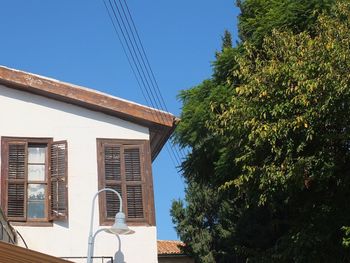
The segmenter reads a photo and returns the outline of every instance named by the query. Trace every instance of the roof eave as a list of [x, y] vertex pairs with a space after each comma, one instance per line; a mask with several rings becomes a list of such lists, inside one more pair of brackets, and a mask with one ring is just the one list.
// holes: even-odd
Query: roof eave
[[128, 101], [116, 98], [102, 93], [81, 87], [36, 75], [21, 71], [15, 70], [0, 66], [0, 84], [16, 89], [64, 102], [83, 107], [92, 110], [97, 111], [129, 121], [149, 128], [151, 148], [152, 160], [154, 160], [176, 127], [177, 121], [176, 117], [169, 113], [158, 110]]

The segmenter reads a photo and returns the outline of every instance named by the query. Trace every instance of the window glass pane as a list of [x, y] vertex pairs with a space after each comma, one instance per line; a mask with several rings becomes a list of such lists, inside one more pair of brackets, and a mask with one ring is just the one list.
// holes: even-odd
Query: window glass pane
[[45, 218], [45, 192], [46, 188], [44, 184], [28, 184], [28, 194], [27, 213], [27, 217], [32, 219], [39, 218]]
[[37, 201], [33, 202], [29, 201], [28, 204], [27, 209], [28, 209], [27, 213], [27, 217], [32, 219], [41, 218], [45, 218], [45, 202], [43, 201]]
[[45, 200], [45, 185], [43, 184], [28, 184], [28, 200], [31, 201], [40, 201]]
[[45, 165], [28, 165], [28, 180], [31, 181], [45, 181]]
[[45, 163], [46, 147], [44, 146], [32, 146], [28, 147], [28, 163]]

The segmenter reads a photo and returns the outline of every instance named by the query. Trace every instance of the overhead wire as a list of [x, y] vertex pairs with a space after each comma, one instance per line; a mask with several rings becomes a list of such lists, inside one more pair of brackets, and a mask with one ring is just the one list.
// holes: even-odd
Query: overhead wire
[[[113, 0], [114, 4], [115, 7], [119, 15], [119, 20], [121, 21], [121, 25], [119, 22], [118, 25], [120, 26], [120, 30], [123, 31], [123, 36], [125, 31], [127, 38], [125, 38], [126, 43], [131, 43], [128, 46], [129, 49], [131, 45], [131, 48], [130, 53], [134, 55], [133, 57], [137, 59], [136, 60], [135, 64], [137, 61], [138, 67], [136, 68], [139, 68], [143, 78], [141, 78], [145, 81], [144, 85], [149, 88], [149, 83], [144, 69], [141, 64], [140, 59], [140, 57], [142, 61], [142, 57], [139, 56], [138, 52], [135, 50], [139, 48], [138, 47], [132, 40], [130, 36], [130, 35], [133, 36], [132, 32], [128, 30], [128, 29], [122, 15], [120, 10], [118, 7], [116, 0]], [[145, 89], [149, 91], [151, 97], [153, 98], [154, 96], [152, 89]], [[156, 105], [152, 105], [156, 108], [158, 106]], [[118, 19], [117, 16], [116, 19]]]
[[109, 9], [108, 9], [107, 5], [105, 1], [103, 1], [105, 7], [109, 17], [111, 21], [115, 32], [122, 47], [123, 51], [123, 52], [126, 56], [128, 61], [128, 63], [130, 66], [134, 76], [141, 91], [142, 95], [146, 101], [147, 104], [151, 104], [150, 103], [146, 96], [142, 87], [139, 79], [135, 71], [134, 67], [131, 62], [130, 58], [126, 51], [126, 49], [123, 42], [122, 41], [119, 33], [117, 29]]
[[[124, 54], [126, 55], [129, 64], [137, 81], [138, 85], [141, 90], [142, 94], [146, 101], [151, 107], [160, 109], [161, 111], [156, 111], [156, 116], [159, 121], [165, 122], [164, 117], [165, 111], [168, 112], [167, 107], [155, 77], [136, 27], [128, 6], [125, 0], [124, 1], [125, 8], [120, 0], [119, 0], [120, 8], [118, 6], [116, 0], [113, 0], [114, 6], [111, 0], [108, 0], [110, 8], [106, 5], [106, 0], [103, 0], [106, 9], [115, 31], [122, 46]], [[181, 161], [184, 157], [180, 154], [174, 144], [173, 142], [169, 147], [167, 143], [166, 146], [167, 150], [173, 162], [177, 164], [177, 168], [180, 167]], [[116, 22], [118, 26], [119, 31], [117, 29]], [[120, 37], [119, 30], [122, 36]], [[111, 8], [112, 12], [109, 12]]]
[[[141, 57], [145, 68], [147, 69], [147, 73], [151, 81], [153, 87], [156, 91], [155, 93], [160, 106], [157, 107], [164, 110], [167, 112], [169, 112], [164, 99], [163, 97], [154, 73], [150, 64], [148, 57], [146, 53], [140, 37], [136, 26], [134, 20], [132, 16], [129, 8], [127, 4], [126, 0], [123, 0], [125, 6], [125, 10], [120, 0], [117, 0], [120, 2], [121, 8], [131, 31], [132, 32], [134, 31], [138, 41], [135, 40], [134, 35], [135, 34], [132, 33], [133, 39], [134, 37], [134, 42], [139, 43], [142, 55]], [[128, 19], [127, 18], [127, 14], [129, 18], [130, 19], [133, 30], [132, 30]], [[183, 149], [179, 148], [181, 152], [185, 155]], [[183, 158], [183, 156], [179, 156], [179, 158]]]
[[[142, 84], [140, 86], [141, 90], [142, 90], [142, 85], [146, 87], [144, 82], [144, 80], [141, 75], [140, 70], [136, 63], [134, 54], [130, 51], [130, 47], [129, 43], [126, 38], [120, 22], [116, 13], [113, 7], [111, 0], [108, 0], [113, 13], [115, 19], [117, 23], [124, 40], [126, 47], [129, 51], [129, 53], [133, 62], [133, 65], [129, 59], [129, 62], [130, 66], [134, 65], [136, 68], [137, 73], [138, 76], [141, 80]], [[147, 99], [144, 95], [146, 101], [151, 104], [152, 100], [148, 90], [147, 88], [144, 89], [147, 95]], [[123, 50], [127, 57], [127, 53], [125, 49]], [[119, 38], [120, 42], [123, 43], [121, 40], [121, 38]], [[118, 35], [118, 31], [116, 29], [116, 31]], [[148, 97], [148, 102], [147, 100]]]
[[[155, 87], [157, 92], [155, 92], [158, 101], [161, 108], [168, 112], [168, 109], [165, 102], [163, 97], [156, 79], [151, 66], [147, 55], [144, 48], [134, 21], [132, 17], [126, 1], [127, 0], [123, 0], [127, 11], [127, 13], [124, 9], [122, 4], [121, 4], [123, 12], [125, 17], [127, 17], [126, 13], [130, 19], [132, 26], [133, 30], [132, 31], [128, 18], [127, 21], [132, 32], [135, 32], [139, 45], [140, 43], [142, 57], [145, 57], [142, 60], [145, 68], [148, 69], [148, 75], [152, 83], [152, 86]], [[137, 44], [137, 42], [134, 37], [134, 40]], [[121, 0], [118, 1], [121, 3]]]
[[[127, 24], [130, 31], [130, 35], [132, 36], [134, 43], [133, 48], [135, 45], [141, 60], [142, 64], [145, 69], [147, 76], [143, 75], [146, 80], [146, 85], [150, 88], [149, 83], [151, 83], [154, 93], [151, 88], [150, 91], [154, 103], [152, 106], [156, 108], [164, 109], [168, 112], [166, 105], [159, 89], [159, 87], [154, 75], [153, 71], [151, 67], [146, 53], [134, 22], [129, 9], [125, 0], [124, 1], [125, 7], [124, 9], [123, 3], [119, 0], [120, 5], [122, 13], [118, 8], [118, 12], [121, 18], [123, 13], [126, 23], [123, 23], [125, 29], [127, 32], [127, 28], [125, 24]], [[179, 155], [178, 151], [172, 151], [179, 164], [183, 156]], [[160, 116], [164, 121], [163, 117], [163, 113], [161, 113]], [[132, 23], [129, 22], [127, 15], [128, 15]], [[150, 82], [147, 82], [147, 77], [149, 78]], [[136, 34], [138, 42], [136, 40], [135, 35]], [[154, 99], [154, 94], [156, 95], [156, 99]], [[115, 1], [115, 6], [118, 7]], [[131, 40], [128, 33], [129, 40]], [[140, 52], [140, 46], [141, 48], [142, 52]], [[132, 24], [133, 28], [129, 25]], [[127, 10], [127, 14], [126, 14], [125, 10]], [[142, 68], [141, 64], [140, 66], [141, 70]], [[136, 53], [134, 48], [133, 51]], [[138, 60], [139, 64], [141, 62]], [[147, 63], [146, 66], [145, 59]], [[144, 70], [141, 72], [144, 73]], [[150, 73], [148, 73], [151, 72], [151, 76]], [[134, 33], [135, 30], [135, 34]]]
[[[132, 17], [126, 1], [124, 0], [124, 4], [119, 0], [120, 6], [121, 11], [120, 13], [117, 4], [116, 7], [120, 16], [125, 18], [127, 24], [130, 31], [131, 36], [135, 45], [142, 63], [143, 67], [140, 68], [144, 68], [147, 75], [148, 76], [142, 75], [145, 77], [148, 87], [150, 87], [149, 82], [153, 88], [150, 88], [150, 92], [153, 98], [155, 93], [154, 106], [155, 108], [164, 110], [164, 111], [168, 112], [167, 107], [156, 80], [152, 69], [149, 62], [147, 55], [145, 51], [141, 40], [138, 33], [136, 26]], [[183, 157], [178, 154], [176, 151], [177, 159], [181, 160]], [[160, 113], [160, 116], [163, 122], [165, 122], [164, 118], [163, 113]], [[147, 77], [151, 81], [147, 81]], [[124, 30], [126, 27], [124, 23]], [[144, 73], [144, 70], [141, 71]], [[125, 4], [125, 9], [124, 7]]]
[[[118, 18], [111, 2], [110, 0], [109, 2], [111, 7], [116, 20], [117, 20], [118, 25], [121, 32], [123, 36], [123, 38], [126, 44], [135, 66], [138, 74], [145, 89], [151, 105], [154, 108], [162, 108], [156, 103], [154, 103], [154, 95], [152, 91], [150, 88], [148, 80], [147, 80], [145, 72], [140, 63], [137, 52], [136, 52], [134, 43], [132, 41], [130, 37], [130, 35], [125, 24], [122, 16], [117, 4], [115, 0], [113, 2], [115, 7], [117, 8], [117, 11], [119, 15], [119, 20]], [[174, 157], [177, 161], [178, 165], [176, 166], [179, 167], [181, 162], [181, 156], [180, 158], [176, 151], [170, 151], [173, 153]], [[159, 115], [158, 117], [159, 112], [157, 112], [156, 116], [159, 122]], [[163, 113], [160, 114], [164, 123]], [[159, 146], [161, 142], [161, 140], [160, 140], [157, 146]], [[136, 49], [139, 50], [137, 45], [136, 44]], [[127, 37], [126, 38], [124, 31], [125, 33], [126, 31]], [[121, 24], [120, 22], [121, 19]]]

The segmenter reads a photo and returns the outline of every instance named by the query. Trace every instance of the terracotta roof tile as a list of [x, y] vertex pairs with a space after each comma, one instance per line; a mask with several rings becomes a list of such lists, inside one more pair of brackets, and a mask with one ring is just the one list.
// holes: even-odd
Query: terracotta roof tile
[[181, 250], [180, 248], [185, 246], [183, 242], [179, 241], [167, 240], [158, 240], [157, 243], [158, 251], [158, 255], [173, 254], [182, 254]]

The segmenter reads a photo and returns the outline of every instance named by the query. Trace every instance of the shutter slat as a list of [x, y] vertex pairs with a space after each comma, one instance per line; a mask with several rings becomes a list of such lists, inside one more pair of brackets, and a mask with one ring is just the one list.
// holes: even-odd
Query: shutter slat
[[8, 195], [7, 212], [7, 216], [10, 218], [14, 218], [12, 217], [19, 218], [24, 218], [25, 216], [25, 184], [23, 183], [10, 183], [9, 181], [8, 186]]
[[142, 191], [142, 186], [140, 185], [129, 185], [126, 187], [127, 191], [127, 212], [128, 218], [144, 218]]
[[26, 154], [25, 148], [25, 144], [9, 144], [8, 168], [8, 178], [9, 180], [14, 179], [20, 179], [24, 180], [25, 178], [25, 163], [26, 157], [25, 152]]
[[9, 219], [14, 220], [25, 220], [26, 209], [25, 205], [26, 201], [26, 192], [25, 188], [26, 170], [26, 143], [8, 143], [8, 160], [7, 191], [7, 215]]
[[104, 154], [105, 174], [105, 180], [108, 180], [121, 181], [121, 175], [120, 154], [120, 147], [116, 145], [106, 145], [104, 148]]
[[126, 148], [125, 150], [124, 148], [124, 153], [125, 171], [126, 181], [141, 181], [141, 173], [140, 154], [140, 149], [138, 148]]
[[[110, 191], [106, 191], [106, 215], [108, 219], [114, 219], [115, 216], [118, 211], [119, 213], [120, 205], [120, 201], [117, 195], [114, 193]], [[122, 197], [123, 199], [121, 186], [120, 184], [114, 185], [108, 184], [107, 183], [106, 188], [110, 188], [117, 191]]]
[[[143, 199], [145, 194], [143, 188], [145, 183], [143, 177], [144, 167], [143, 148], [143, 144], [135, 143], [128, 144], [128, 141], [116, 140], [115, 141], [106, 140], [97, 145], [102, 148], [98, 149], [99, 157], [99, 163], [102, 163], [102, 167], [99, 167], [99, 172], [101, 172], [102, 178], [100, 178], [99, 188], [109, 188], [117, 190], [121, 195], [123, 199], [124, 211], [126, 214], [128, 220], [144, 222], [145, 218], [145, 205], [148, 202]], [[101, 203], [104, 214], [102, 218], [108, 222], [112, 221], [119, 210], [120, 206], [118, 197], [113, 193], [108, 191], [102, 195]]]
[[66, 140], [61, 142], [56, 142], [51, 145], [51, 153], [50, 157], [51, 165], [50, 173], [51, 187], [51, 200], [50, 204], [51, 212], [51, 219], [56, 220], [64, 220], [68, 218], [68, 203], [67, 172], [67, 144]]

